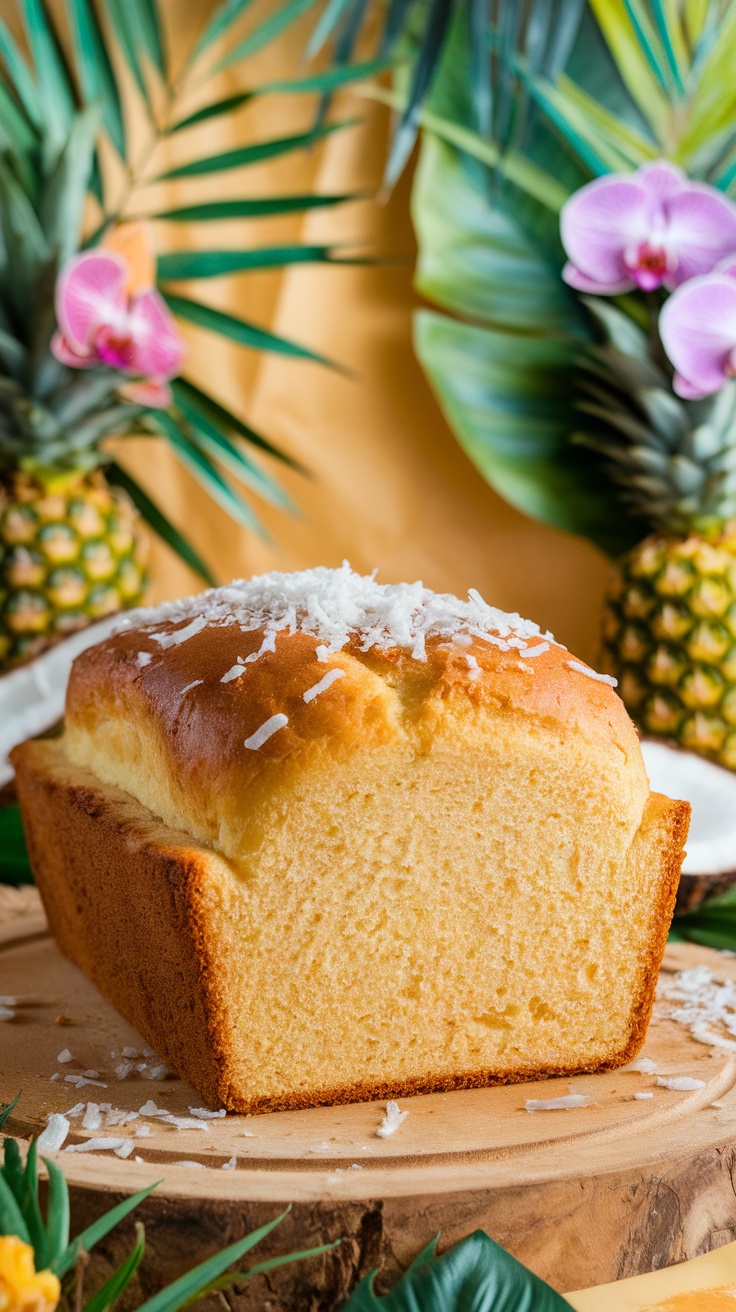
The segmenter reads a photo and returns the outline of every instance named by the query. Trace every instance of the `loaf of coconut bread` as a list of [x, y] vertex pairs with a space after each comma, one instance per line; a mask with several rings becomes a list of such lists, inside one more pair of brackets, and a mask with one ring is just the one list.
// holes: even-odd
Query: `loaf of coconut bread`
[[71, 675], [63, 737], [20, 745], [13, 757], [33, 868], [57, 942], [176, 1072], [212, 1104], [243, 1112], [388, 1097], [616, 1067], [634, 1057], [644, 1039], [677, 886], [690, 808], [650, 791], [636, 733], [613, 687], [532, 623], [489, 607], [475, 591], [464, 601], [416, 585], [384, 585], [344, 568], [262, 576], [129, 616], [113, 636], [78, 656]]

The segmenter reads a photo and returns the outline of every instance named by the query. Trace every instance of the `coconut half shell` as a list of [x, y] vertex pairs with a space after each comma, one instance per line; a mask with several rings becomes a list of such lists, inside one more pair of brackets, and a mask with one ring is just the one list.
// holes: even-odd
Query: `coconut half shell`
[[641, 746], [652, 789], [674, 798], [690, 801], [692, 808], [691, 822], [674, 915], [692, 912], [706, 899], [722, 893], [736, 884], [736, 774], [695, 754], [658, 740], [643, 739]]

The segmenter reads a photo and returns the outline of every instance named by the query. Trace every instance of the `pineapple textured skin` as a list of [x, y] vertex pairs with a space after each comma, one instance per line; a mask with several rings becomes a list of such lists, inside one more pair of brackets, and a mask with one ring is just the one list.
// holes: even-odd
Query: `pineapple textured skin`
[[99, 470], [46, 486], [23, 472], [0, 475], [0, 666], [8, 666], [30, 659], [72, 632], [115, 611], [140, 603], [147, 583], [146, 565], [147, 541], [137, 512], [123, 490], [111, 487]]
[[604, 667], [620, 681], [618, 690], [635, 722], [645, 734], [673, 741], [736, 771], [736, 518], [708, 535], [693, 531], [683, 536], [655, 532], [619, 560], [605, 602], [603, 621]]

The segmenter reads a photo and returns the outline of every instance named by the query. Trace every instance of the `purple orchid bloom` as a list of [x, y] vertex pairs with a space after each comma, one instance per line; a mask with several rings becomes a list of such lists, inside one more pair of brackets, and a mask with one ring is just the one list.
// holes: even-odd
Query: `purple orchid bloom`
[[130, 290], [130, 268], [118, 252], [101, 249], [81, 253], [71, 259], [62, 271], [57, 284], [56, 310], [59, 329], [51, 343], [52, 353], [63, 363], [77, 369], [103, 364], [141, 382], [127, 382], [122, 389], [129, 398], [150, 406], [165, 406], [171, 401], [167, 381], [181, 371], [185, 347], [174, 321], [160, 294], [152, 287]]
[[665, 350], [676, 370], [673, 385], [675, 392], [684, 398], [697, 399], [711, 394], [721, 389], [729, 379], [736, 377], [736, 256], [732, 255], [713, 273], [694, 278], [672, 294], [663, 307], [659, 320], [659, 332]]
[[561, 239], [569, 260], [562, 273], [566, 282], [577, 290], [602, 295], [615, 295], [637, 288], [649, 292], [662, 285], [671, 290], [691, 278], [711, 272], [719, 262], [736, 250], [736, 205], [710, 185], [690, 181], [683, 172], [666, 161], [648, 164], [632, 174], [606, 175], [582, 187], [564, 204], [561, 214]]

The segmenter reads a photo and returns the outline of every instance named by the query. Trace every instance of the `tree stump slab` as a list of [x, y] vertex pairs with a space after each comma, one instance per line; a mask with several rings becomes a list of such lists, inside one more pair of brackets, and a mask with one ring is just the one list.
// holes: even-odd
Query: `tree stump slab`
[[[257, 1252], [254, 1260], [343, 1239], [339, 1248], [240, 1284], [226, 1299], [235, 1312], [250, 1310], [333, 1312], [365, 1272], [381, 1267], [377, 1289], [386, 1288], [439, 1230], [442, 1248], [480, 1227], [562, 1292], [650, 1271], [697, 1255], [736, 1238], [735, 1189], [736, 1055], [696, 1041], [658, 1005], [642, 1054], [656, 1062], [656, 1074], [622, 1071], [503, 1087], [427, 1095], [400, 1101], [408, 1116], [390, 1139], [376, 1136], [386, 1106], [373, 1103], [253, 1116], [191, 1117], [200, 1100], [176, 1077], [149, 1078], [157, 1063], [134, 1030], [56, 948], [39, 909], [0, 924], [0, 1001], [14, 1014], [0, 1023], [0, 1103], [23, 1094], [5, 1132], [24, 1139], [43, 1131], [48, 1115], [92, 1102], [138, 1116], [122, 1125], [85, 1129], [78, 1114], [58, 1159], [71, 1185], [74, 1233], [125, 1195], [161, 1179], [156, 1191], [138, 1211], [147, 1233], [147, 1256], [126, 1304], [131, 1306], [208, 1255], [291, 1206], [289, 1214]], [[706, 964], [716, 978], [736, 980], [736, 958], [680, 943], [667, 948], [665, 972]], [[88, 1273], [92, 1290], [108, 1276], [132, 1245], [132, 1219], [96, 1248]], [[570, 1092], [587, 1095], [592, 1105], [565, 1111], [526, 1111], [526, 1099], [558, 1098]], [[67, 1151], [99, 1135], [133, 1140], [132, 1154], [123, 1160], [110, 1151]], [[657, 1084], [658, 1075], [702, 1080], [696, 1089], [676, 1091]], [[184, 1128], [140, 1111], [149, 1102], [189, 1122]], [[66, 1048], [73, 1060], [57, 1060]]]

